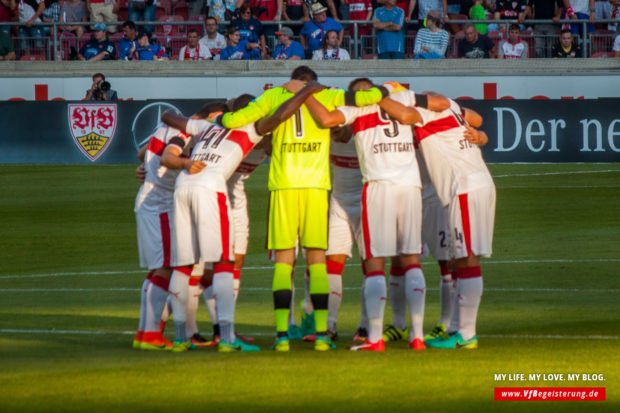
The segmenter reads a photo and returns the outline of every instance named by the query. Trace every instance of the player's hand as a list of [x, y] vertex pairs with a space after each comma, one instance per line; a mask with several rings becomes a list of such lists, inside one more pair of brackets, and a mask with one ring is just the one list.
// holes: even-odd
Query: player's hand
[[464, 136], [467, 141], [473, 144], [478, 145], [482, 142], [481, 137], [478, 131], [478, 130], [467, 124], [465, 124], [466, 131], [464, 132]]
[[190, 161], [186, 163], [186, 165], [185, 169], [191, 174], [195, 174], [201, 171], [206, 165], [204, 162], [200, 161], [194, 161], [188, 160]]
[[146, 175], [146, 171], [143, 163], [136, 169], [135, 173], [136, 179], [138, 179], [140, 183], [144, 183]]
[[325, 86], [321, 84], [317, 81], [310, 81], [305, 84], [305, 88], [310, 88], [314, 91], [312, 92], [315, 93], [324, 89], [325, 89]]
[[306, 84], [306, 82], [301, 80], [295, 79], [294, 79], [287, 82], [282, 85], [285, 89], [292, 93], [296, 93], [300, 91]]

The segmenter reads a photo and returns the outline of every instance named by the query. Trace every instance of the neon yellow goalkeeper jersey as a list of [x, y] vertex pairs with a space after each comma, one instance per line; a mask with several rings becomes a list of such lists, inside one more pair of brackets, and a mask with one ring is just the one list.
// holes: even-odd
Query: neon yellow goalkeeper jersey
[[[273, 132], [273, 145], [269, 176], [268, 189], [272, 190], [301, 188], [310, 188], [331, 189], [329, 170], [329, 156], [330, 134], [329, 129], [319, 127], [304, 104], [299, 111], [293, 116], [278, 126]], [[227, 128], [236, 128], [270, 115], [284, 102], [294, 95], [281, 87], [276, 87], [265, 92], [246, 107], [236, 112], [225, 114], [221, 123]], [[313, 96], [330, 111], [345, 104], [345, 92], [341, 89], [324, 89]], [[360, 106], [367, 104], [376, 103], [382, 99], [381, 92], [374, 88], [374, 90], [355, 93], [355, 102]]]

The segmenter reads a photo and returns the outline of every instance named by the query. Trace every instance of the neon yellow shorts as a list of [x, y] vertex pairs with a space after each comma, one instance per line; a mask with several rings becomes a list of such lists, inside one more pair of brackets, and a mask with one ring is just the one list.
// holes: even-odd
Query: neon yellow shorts
[[297, 238], [299, 237], [301, 247], [327, 249], [328, 219], [328, 191], [324, 189], [306, 188], [302, 189], [293, 189], [275, 190], [270, 193], [269, 224], [268, 233], [268, 248], [278, 250], [295, 248]]

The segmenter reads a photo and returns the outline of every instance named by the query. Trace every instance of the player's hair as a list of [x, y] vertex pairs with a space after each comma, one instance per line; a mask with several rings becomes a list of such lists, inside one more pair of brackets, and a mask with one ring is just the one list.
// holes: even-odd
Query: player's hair
[[514, 30], [518, 30], [520, 33], [520, 28], [519, 24], [513, 23], [509, 25], [509, 31]]
[[302, 65], [293, 70], [291, 74], [291, 79], [296, 80], [309, 81], [313, 81], [318, 79], [317, 75], [312, 69], [307, 66]]
[[134, 22], [130, 20], [128, 20], [121, 24], [121, 29], [127, 28], [131, 29], [136, 30], [136, 27]]
[[368, 78], [356, 78], [349, 83], [347, 91], [353, 91], [355, 86], [360, 83], [366, 82], [372, 85], [374, 83]]
[[105, 78], [104, 74], [100, 73], [96, 73], [94, 74], [93, 74], [92, 78], [93, 80], [98, 77], [102, 78], [102, 80], [105, 80]]
[[211, 102], [204, 105], [200, 110], [195, 113], [195, 117], [196, 116], [203, 119], [208, 117], [208, 115], [214, 112], [228, 112], [229, 108], [224, 101], [219, 101], [217, 102]]
[[235, 99], [232, 105], [232, 111], [236, 111], [245, 107], [254, 99], [255, 99], [255, 96], [248, 94], [242, 94]]

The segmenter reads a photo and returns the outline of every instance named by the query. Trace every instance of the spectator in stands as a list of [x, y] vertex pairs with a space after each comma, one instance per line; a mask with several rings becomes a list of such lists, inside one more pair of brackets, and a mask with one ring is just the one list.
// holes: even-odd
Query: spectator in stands
[[[557, 23], [560, 20], [563, 8], [562, 0], [530, 0], [525, 12], [527, 18], [552, 20]], [[534, 26], [534, 33], [536, 56], [542, 58], [551, 57], [551, 48], [560, 26], [556, 24], [548, 23], [536, 23]]]
[[[310, 20], [309, 13], [304, 1], [305, 0], [286, 0], [286, 7], [283, 7], [282, 14], [282, 18], [287, 21], [296, 21], [300, 20], [306, 22]], [[294, 32], [298, 32], [297, 28]]]
[[468, 23], [464, 25], [464, 39], [458, 43], [458, 57], [463, 58], [493, 58], [496, 56], [495, 45], [489, 37], [481, 34], [476, 31], [472, 23]]
[[305, 50], [301, 44], [293, 39], [293, 30], [288, 27], [283, 27], [275, 33], [278, 39], [278, 43], [271, 58], [275, 60], [301, 60], [305, 59]]
[[212, 56], [208, 48], [200, 45], [198, 31], [195, 29], [189, 29], [187, 35], [187, 45], [182, 47], [179, 53], [179, 60], [211, 60]]
[[417, 3], [418, 9], [418, 23], [420, 28], [424, 27], [424, 22], [430, 10], [437, 10], [440, 12], [441, 18], [444, 22], [448, 22], [449, 18], [447, 12], [447, 0], [410, 0], [408, 10], [406, 10], [406, 14], [410, 17], [412, 14]]
[[[587, 33], [590, 33], [594, 31], [594, 25], [592, 24], [595, 20], [594, 0], [563, 0], [565, 14], [564, 19], [579, 19], [583, 20], [585, 19], [591, 21], [587, 25]], [[572, 34], [582, 34], [582, 23], [570, 24]]]
[[559, 58], [573, 58], [582, 56], [582, 51], [581, 46], [575, 43], [573, 37], [572, 30], [567, 28], [562, 30], [560, 36], [559, 42], [552, 46], [552, 57]]
[[311, 9], [312, 19], [304, 24], [300, 32], [300, 42], [306, 51], [306, 57], [310, 58], [315, 50], [320, 48], [325, 33], [330, 30], [334, 30], [338, 32], [338, 45], [341, 46], [344, 32], [343, 27], [339, 22], [326, 15], [327, 8], [319, 2], [312, 4]]
[[128, 20], [121, 25], [121, 29], [123, 33], [123, 38], [119, 40], [118, 45], [118, 56], [119, 60], [137, 60], [138, 58], [136, 51], [139, 46], [137, 40], [136, 27], [134, 21]]
[[218, 27], [217, 21], [215, 17], [206, 17], [205, 19], [206, 35], [199, 40], [201, 44], [208, 48], [214, 60], [219, 60], [221, 51], [227, 46], [226, 38], [221, 34], [217, 31]]
[[426, 28], [420, 29], [416, 35], [413, 53], [414, 53], [416, 59], [435, 59], [444, 58], [447, 48], [449, 40], [449, 33], [441, 28], [441, 13], [435, 9], [428, 12], [426, 19]]
[[[238, 27], [230, 26], [227, 30], [225, 36], [227, 40], [227, 47], [223, 49], [220, 56], [220, 60], [251, 60], [253, 56], [256, 57], [256, 56], [261, 57], [259, 52], [261, 46], [257, 43], [248, 43], [250, 42], [240, 40], [240, 33]], [[253, 53], [252, 51], [257, 51]]]
[[111, 88], [111, 84], [105, 80], [105, 76], [101, 73], [95, 73], [92, 77], [93, 82], [90, 89], [86, 91], [86, 95], [81, 101], [117, 101], [118, 99], [117, 92]]
[[[60, 17], [61, 9], [58, 0], [44, 0], [45, 8], [41, 16], [42, 22], [52, 23], [60, 21]], [[53, 27], [49, 26], [45, 26], [41, 29], [44, 36], [53, 36]]]
[[322, 44], [320, 48], [314, 51], [312, 58], [312, 60], [351, 60], [348, 51], [344, 49], [339, 47], [339, 43], [338, 32], [334, 30], [328, 30], [324, 36]]
[[613, 52], [613, 57], [618, 58], [620, 58], [620, 34], [616, 36], [613, 46], [612, 50]]
[[234, 18], [236, 18], [235, 14], [237, 9], [242, 6], [245, 0], [206, 0], [208, 5], [209, 13], [209, 17], [215, 17], [219, 24], [225, 21], [230, 21]]
[[17, 5], [16, 0], [0, 0], [0, 31], [4, 31], [10, 35], [11, 30], [11, 26], [6, 25], [2, 25], [3, 22], [10, 22], [14, 21], [16, 17]]
[[[157, 0], [129, 0], [128, 5], [128, 19], [133, 22], [144, 21], [156, 21], [156, 14]], [[144, 26], [143, 29], [151, 35], [154, 26]]]
[[404, 37], [402, 29], [404, 22], [404, 11], [395, 6], [397, 0], [385, 0], [382, 7], [377, 8], [374, 13], [373, 20], [373, 26], [377, 31], [376, 38], [377, 36], [378, 59], [400, 59], [404, 58]]
[[93, 34], [88, 42], [79, 50], [78, 57], [79, 60], [97, 61], [102, 60], [114, 60], [116, 57], [116, 49], [114, 43], [107, 38], [107, 29], [105, 23], [100, 22], [95, 25]]
[[265, 37], [262, 24], [257, 18], [252, 15], [252, 9], [248, 3], [244, 3], [239, 9], [239, 17], [231, 22], [231, 25], [238, 28], [240, 33], [240, 41], [246, 41], [249, 43], [258, 43], [260, 46], [261, 57], [265, 58], [266, 54], [266, 46]]
[[[23, 24], [19, 28], [19, 35], [22, 39], [20, 43], [20, 48], [26, 51], [29, 47], [28, 41], [24, 38], [30, 37], [31, 38], [41, 38], [42, 34], [41, 27], [32, 24], [41, 22], [40, 16], [41, 16], [45, 8], [44, 0], [21, 0], [18, 5], [19, 17], [19, 22]], [[39, 49], [43, 47], [43, 39], [39, 39], [34, 42], [35, 47]]]
[[[483, 0], [474, 0], [472, 6], [469, 10], [469, 15], [470, 19], [475, 20], [486, 20], [487, 18]], [[476, 31], [477, 31], [481, 34], [487, 35], [488, 31], [488, 24], [482, 23], [475, 23], [474, 26]]]
[[[496, 7], [492, 18], [497, 21], [504, 20], [516, 20], [520, 23], [524, 22], [528, 0], [496, 0]], [[488, 26], [488, 31], [496, 31], [498, 30], [505, 31], [507, 27], [503, 24], [493, 23]], [[525, 25], [520, 25], [521, 30], [525, 29]]]
[[[117, 0], [86, 0], [86, 4], [90, 14], [90, 22], [117, 22], [117, 18], [118, 4]], [[115, 25], [107, 25], [108, 32], [115, 33], [117, 29]]]
[[[365, 20], [370, 21], [372, 17], [373, 11], [373, 0], [347, 0], [349, 4], [345, 4], [348, 8], [347, 15], [348, 13], [348, 18], [342, 18], [348, 20]], [[370, 35], [373, 27], [369, 24], [367, 25], [358, 25], [358, 35]], [[349, 28], [349, 32], [352, 36], [354, 33], [354, 26], [350, 24]]]
[[[610, 0], [609, 3], [610, 7], [609, 12], [609, 17], [610, 19], [614, 19], [616, 21], [620, 21], [620, 0]], [[617, 31], [619, 26], [616, 22], [612, 23], [608, 23], [607, 29], [615, 32]]]
[[[61, 15], [60, 22], [84, 22], [88, 21], [88, 10], [86, 4], [83, 0], [71, 0], [63, 2], [61, 9]], [[78, 37], [81, 37], [85, 31], [85, 26], [79, 25], [68, 25], [61, 27], [66, 31], [73, 33]]]
[[140, 31], [137, 36], [138, 46], [139, 46], [137, 50], [138, 60], [143, 60], [147, 61], [154, 60], [158, 61], [169, 60], [164, 48], [158, 44], [155, 43], [151, 43], [151, 37], [149, 33], [145, 31]]
[[0, 61], [15, 60], [16, 56], [13, 46], [12, 41], [10, 34], [0, 29]]
[[245, 0], [245, 5], [249, 6], [252, 11], [252, 13], [258, 20], [263, 21], [279, 21], [282, 19], [283, 5], [283, 0]]
[[514, 23], [509, 26], [509, 35], [508, 39], [501, 42], [498, 48], [498, 58], [515, 59], [524, 58], [528, 58], [528, 44], [520, 39], [520, 28], [519, 24], [514, 24]]

